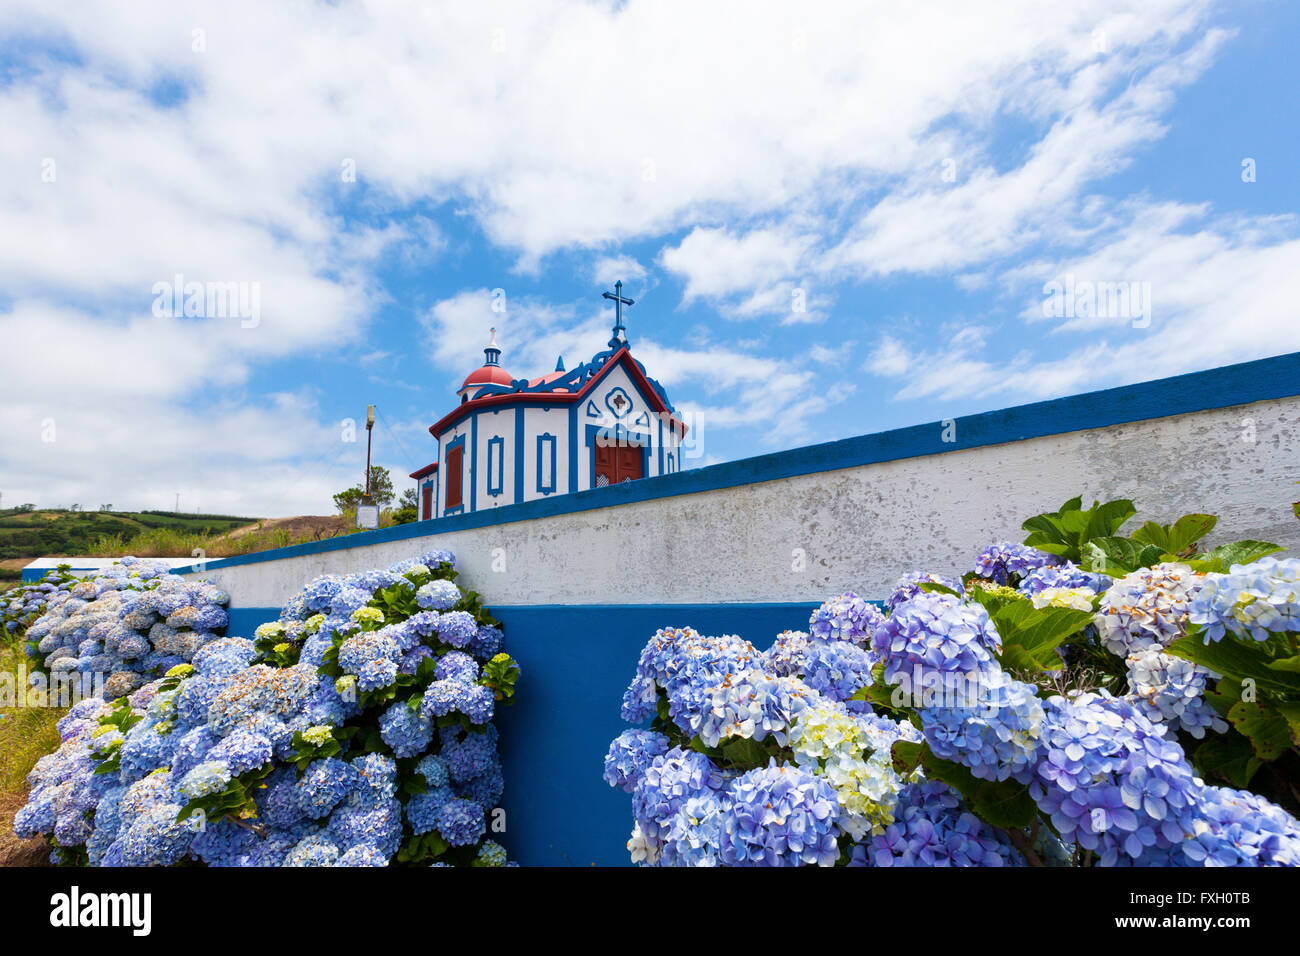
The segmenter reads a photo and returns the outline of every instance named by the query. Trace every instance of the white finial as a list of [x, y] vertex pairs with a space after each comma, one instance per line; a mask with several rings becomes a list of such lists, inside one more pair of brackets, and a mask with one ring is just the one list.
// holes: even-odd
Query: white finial
[[490, 330], [491, 335], [489, 347], [496, 347], [495, 337], [496, 335], [496, 330], [494, 326]]

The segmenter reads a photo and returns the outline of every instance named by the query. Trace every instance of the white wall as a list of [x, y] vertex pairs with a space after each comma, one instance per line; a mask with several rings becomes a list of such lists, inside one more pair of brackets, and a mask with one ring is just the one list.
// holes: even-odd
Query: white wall
[[[549, 408], [542, 406], [525, 406], [525, 436], [523, 445], [524, 467], [524, 501], [567, 493], [569, 488], [569, 459], [567, 450], [570, 405], [557, 405]], [[537, 438], [543, 434], [550, 434], [556, 437], [555, 490], [551, 495], [537, 492]]]
[[[898, 575], [913, 568], [949, 573], [968, 570], [980, 548], [996, 540], [1023, 540], [1021, 521], [1081, 493], [1088, 499], [1133, 498], [1141, 510], [1132, 527], [1151, 517], [1167, 522], [1188, 511], [1208, 511], [1221, 517], [1210, 543], [1253, 537], [1300, 549], [1300, 526], [1289, 505], [1300, 496], [1300, 397], [845, 469], [283, 560], [208, 570], [204, 575], [229, 589], [237, 606], [279, 606], [314, 575], [383, 566], [437, 546], [455, 551], [466, 586], [479, 590], [489, 606], [608, 603], [701, 603], [819, 601], [849, 588], [873, 600], [886, 597]], [[806, 569], [793, 571], [796, 548], [806, 553]], [[1255, 442], [1243, 441], [1245, 418], [1253, 420]], [[504, 560], [504, 570], [493, 571], [494, 548]]]

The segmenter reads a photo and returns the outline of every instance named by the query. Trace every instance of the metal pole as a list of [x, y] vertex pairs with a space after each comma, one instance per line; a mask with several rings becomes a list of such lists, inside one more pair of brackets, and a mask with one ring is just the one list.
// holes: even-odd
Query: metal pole
[[372, 431], [375, 420], [374, 409], [375, 405], [369, 405], [368, 408], [366, 430], [367, 428], [367, 452], [366, 473], [364, 503], [368, 505], [371, 504], [371, 451]]

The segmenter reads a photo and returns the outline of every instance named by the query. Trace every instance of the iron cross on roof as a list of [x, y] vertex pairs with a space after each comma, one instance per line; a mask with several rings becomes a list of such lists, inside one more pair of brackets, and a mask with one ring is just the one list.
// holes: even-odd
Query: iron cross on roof
[[607, 291], [602, 293], [602, 297], [614, 301], [616, 306], [616, 320], [609, 346], [614, 349], [626, 342], [625, 328], [621, 316], [621, 309], [623, 305], [634, 306], [634, 299], [622, 296], [622, 283], [619, 279], [615, 284], [613, 293]]

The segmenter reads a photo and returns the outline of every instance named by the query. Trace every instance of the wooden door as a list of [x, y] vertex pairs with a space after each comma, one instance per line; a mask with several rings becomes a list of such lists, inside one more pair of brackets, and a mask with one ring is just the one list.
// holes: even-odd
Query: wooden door
[[604, 487], [617, 482], [618, 454], [619, 448], [613, 443], [603, 444], [598, 439], [594, 449], [594, 465], [592, 483], [593, 487]]
[[427, 520], [433, 517], [433, 507], [432, 503], [433, 483], [425, 483], [422, 490], [422, 519]]
[[447, 488], [444, 509], [444, 513], [448, 510], [458, 507], [462, 504], [462, 491], [463, 447], [459, 446], [449, 452], [447, 458], [446, 483]]
[[643, 462], [642, 447], [638, 445], [622, 445], [615, 449], [617, 456], [617, 464], [616, 469], [618, 481], [628, 481], [643, 478]]
[[603, 446], [598, 442], [594, 449], [593, 487], [604, 487], [611, 484], [638, 479], [644, 477], [643, 456], [643, 449], [641, 445], [618, 444], [610, 443]]

